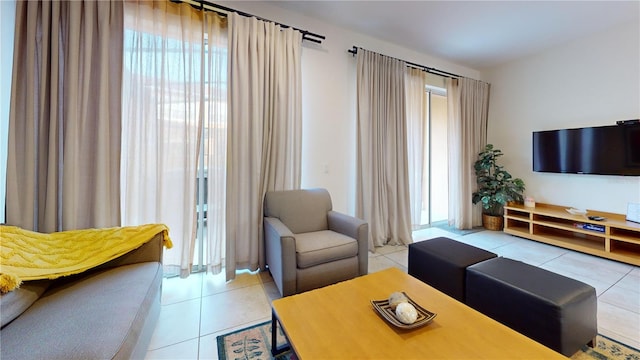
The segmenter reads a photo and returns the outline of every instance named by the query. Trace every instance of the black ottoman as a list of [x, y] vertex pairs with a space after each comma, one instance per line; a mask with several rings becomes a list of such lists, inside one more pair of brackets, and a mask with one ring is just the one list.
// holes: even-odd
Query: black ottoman
[[465, 302], [465, 270], [469, 266], [488, 259], [494, 258], [498, 255], [491, 252], [444, 237], [440, 237], [415, 243], [409, 245], [408, 258], [408, 273], [411, 275], [461, 302]]
[[571, 356], [584, 345], [592, 343], [597, 334], [597, 301], [595, 289], [587, 284], [522, 262], [500, 257], [467, 267], [466, 294], [466, 301], [469, 306], [500, 322], [542, 344], [567, 356]]

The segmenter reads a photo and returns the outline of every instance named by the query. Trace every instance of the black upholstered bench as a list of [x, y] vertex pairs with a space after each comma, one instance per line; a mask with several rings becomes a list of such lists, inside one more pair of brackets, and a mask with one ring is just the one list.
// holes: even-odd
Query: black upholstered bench
[[466, 303], [473, 308], [542, 344], [567, 356], [571, 356], [586, 344], [593, 345], [593, 341], [597, 334], [597, 301], [595, 289], [587, 284], [522, 262], [502, 257], [498, 257], [467, 267], [466, 292]]
[[496, 254], [467, 244], [444, 237], [440, 237], [415, 243], [409, 245], [408, 258], [408, 273], [413, 276], [461, 302], [465, 302], [465, 270], [469, 266], [488, 259], [495, 258]]

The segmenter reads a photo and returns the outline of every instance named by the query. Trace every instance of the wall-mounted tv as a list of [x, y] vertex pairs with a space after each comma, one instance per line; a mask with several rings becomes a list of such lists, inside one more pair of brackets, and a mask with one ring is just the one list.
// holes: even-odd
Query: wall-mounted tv
[[538, 172], [587, 174], [640, 176], [640, 122], [634, 121], [626, 121], [619, 125], [566, 129], [533, 132], [533, 171]]

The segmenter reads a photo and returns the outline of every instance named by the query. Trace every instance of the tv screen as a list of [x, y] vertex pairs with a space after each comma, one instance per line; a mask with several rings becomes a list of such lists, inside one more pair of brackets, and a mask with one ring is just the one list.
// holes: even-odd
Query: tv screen
[[540, 172], [590, 174], [640, 176], [640, 123], [619, 125], [556, 130], [533, 132], [533, 171]]

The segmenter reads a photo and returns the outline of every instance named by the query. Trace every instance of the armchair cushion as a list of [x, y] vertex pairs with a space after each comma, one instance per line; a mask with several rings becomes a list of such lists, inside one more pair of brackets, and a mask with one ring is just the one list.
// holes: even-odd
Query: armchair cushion
[[326, 189], [310, 189], [308, 190], [294, 190], [277, 192], [267, 192], [265, 196], [264, 209], [264, 216], [279, 218], [294, 234], [326, 230], [328, 229], [327, 212], [333, 209], [330, 197]]
[[296, 252], [297, 268], [305, 268], [342, 259], [353, 257], [358, 255], [358, 243], [354, 238], [329, 230], [320, 231], [298, 234], [295, 235]]

